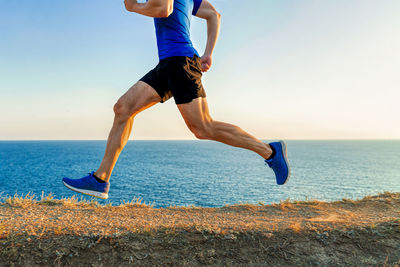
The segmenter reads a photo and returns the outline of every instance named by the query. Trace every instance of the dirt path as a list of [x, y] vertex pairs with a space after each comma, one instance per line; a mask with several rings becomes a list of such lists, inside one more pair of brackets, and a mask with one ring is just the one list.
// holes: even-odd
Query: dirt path
[[372, 265], [385, 266], [395, 266], [400, 264], [400, 193], [386, 193], [378, 196], [370, 196], [358, 201], [345, 200], [331, 203], [313, 201], [307, 202], [284, 202], [273, 205], [238, 205], [219, 208], [167, 208], [157, 209], [139, 204], [130, 204], [118, 207], [100, 206], [95, 203], [81, 203], [74, 200], [53, 200], [47, 197], [41, 201], [15, 198], [7, 200], [0, 205], [0, 265], [56, 265], [91, 266], [142, 265], [150, 266], [159, 265], [225, 265], [322, 266], [368, 266]]

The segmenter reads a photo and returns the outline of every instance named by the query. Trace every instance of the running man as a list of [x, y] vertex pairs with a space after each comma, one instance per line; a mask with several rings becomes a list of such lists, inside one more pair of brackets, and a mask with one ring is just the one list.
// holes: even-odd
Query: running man
[[[197, 138], [217, 141], [232, 146], [250, 150], [260, 155], [275, 173], [277, 183], [281, 185], [285, 183], [290, 175], [285, 144], [283, 141], [266, 144], [234, 125], [214, 120], [210, 117], [205, 91], [202, 84], [202, 72], [206, 72], [211, 68], [213, 51], [219, 34], [220, 22], [220, 15], [212, 5], [206, 0], [149, 0], [145, 3], [139, 3], [135, 0], [125, 0], [125, 8], [129, 11], [154, 18], [157, 39], [159, 62], [157, 66], [149, 72], [127, 91], [117, 102], [114, 106], [115, 115], [113, 125], [109, 135], [104, 156], [99, 168], [80, 179], [63, 178], [64, 185], [74, 191], [107, 200], [110, 185], [109, 180], [114, 167], [121, 152], [129, 139], [134, 119], [137, 114], [158, 103], [162, 103], [173, 97], [178, 108], [188, 128]], [[207, 21], [207, 42], [204, 54], [200, 58], [191, 41], [189, 31], [192, 14]]]

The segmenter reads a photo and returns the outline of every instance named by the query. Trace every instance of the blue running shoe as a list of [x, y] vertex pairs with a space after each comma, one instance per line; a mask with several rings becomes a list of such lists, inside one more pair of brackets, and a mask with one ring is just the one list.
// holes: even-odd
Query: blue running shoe
[[63, 179], [63, 184], [68, 188], [74, 191], [84, 194], [103, 199], [107, 199], [108, 197], [108, 193], [110, 185], [110, 183], [108, 182], [102, 183], [98, 182], [94, 176], [94, 171], [90, 173], [89, 174], [89, 175], [84, 177], [80, 179], [72, 179], [65, 177]]
[[271, 168], [272, 168], [275, 174], [277, 183], [278, 185], [282, 185], [286, 183], [289, 178], [290, 174], [290, 169], [287, 157], [286, 144], [282, 141], [278, 141], [280, 142], [273, 142], [269, 144], [275, 151], [275, 155], [271, 158], [270, 159], [266, 159], [265, 162]]

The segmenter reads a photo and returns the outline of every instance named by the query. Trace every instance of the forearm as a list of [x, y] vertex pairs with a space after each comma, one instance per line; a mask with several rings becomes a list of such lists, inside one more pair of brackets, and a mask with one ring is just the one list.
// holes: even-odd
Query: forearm
[[214, 15], [208, 18], [207, 21], [207, 41], [206, 48], [204, 54], [204, 55], [208, 56], [212, 56], [217, 40], [219, 35], [220, 25], [220, 14], [218, 13], [214, 13]]

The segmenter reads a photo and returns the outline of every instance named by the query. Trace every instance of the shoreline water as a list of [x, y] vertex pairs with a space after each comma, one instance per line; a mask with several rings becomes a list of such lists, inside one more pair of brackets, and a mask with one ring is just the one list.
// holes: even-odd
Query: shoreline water
[[[329, 201], [339, 200], [343, 198], [356, 199], [371, 194], [387, 191], [400, 191], [400, 166], [397, 162], [400, 157], [400, 141], [287, 141], [288, 150], [292, 171], [290, 182], [283, 186], [277, 186], [272, 172], [255, 153], [209, 141], [188, 141], [133, 141], [128, 143], [116, 165], [111, 180], [110, 199], [100, 202], [104, 204], [111, 203], [115, 205], [136, 198], [140, 198], [158, 207], [177, 206], [185, 206], [220, 207], [226, 204], [262, 202], [268, 204], [287, 199], [299, 200], [314, 199]], [[96, 168], [100, 162], [106, 145], [105, 141], [35, 141], [31, 142], [0, 142], [0, 192], [6, 195], [33, 193], [38, 196], [52, 192], [57, 198], [70, 197], [75, 193], [65, 188], [61, 182], [62, 177], [79, 178]]]

